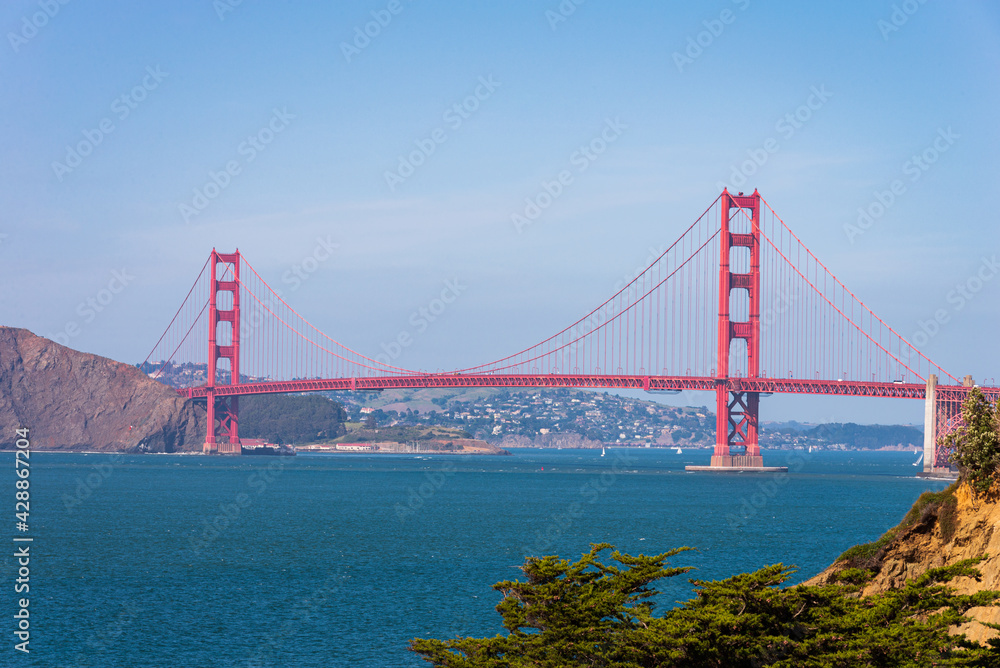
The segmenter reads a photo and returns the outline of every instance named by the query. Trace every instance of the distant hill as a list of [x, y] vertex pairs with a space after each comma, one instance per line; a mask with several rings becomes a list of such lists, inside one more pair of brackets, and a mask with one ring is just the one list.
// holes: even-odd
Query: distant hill
[[306, 395], [272, 394], [248, 396], [240, 399], [240, 410], [239, 429], [241, 438], [257, 438], [280, 444], [301, 444], [332, 440], [344, 435], [346, 431], [344, 423], [347, 416], [342, 406], [326, 397], [314, 394]]
[[921, 429], [906, 425], [861, 425], [853, 423], [831, 423], [816, 425], [795, 424], [776, 428], [772, 425], [765, 424], [761, 436], [762, 444], [772, 447], [786, 447], [805, 444], [826, 449], [866, 449], [870, 450], [888, 448], [910, 449], [923, 447], [923, 433]]

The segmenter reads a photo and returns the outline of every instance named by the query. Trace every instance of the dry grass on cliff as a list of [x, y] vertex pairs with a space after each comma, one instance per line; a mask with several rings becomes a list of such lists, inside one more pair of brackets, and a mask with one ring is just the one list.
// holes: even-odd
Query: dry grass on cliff
[[847, 568], [858, 568], [868, 570], [877, 570], [889, 548], [909, 529], [924, 526], [933, 526], [935, 521], [939, 524], [943, 540], [948, 541], [954, 534], [957, 524], [957, 499], [955, 494], [960, 482], [956, 482], [940, 492], [923, 492], [900, 523], [888, 531], [875, 541], [851, 547], [838, 557], [836, 562]]

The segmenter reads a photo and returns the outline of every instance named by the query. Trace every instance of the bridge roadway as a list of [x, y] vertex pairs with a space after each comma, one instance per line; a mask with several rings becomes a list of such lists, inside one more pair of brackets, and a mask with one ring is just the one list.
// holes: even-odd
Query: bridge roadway
[[[788, 393], [919, 399], [926, 399], [926, 385], [913, 383], [767, 378], [726, 378], [675, 376], [562, 374], [462, 374], [436, 373], [432, 374], [408, 374], [332, 379], [314, 379], [283, 381], [268, 381], [214, 386], [214, 396], [219, 397], [277, 393], [323, 391], [363, 391], [399, 389], [486, 387], [525, 388], [558, 388], [633, 389], [649, 391], [714, 391], [721, 385], [735, 392]], [[177, 390], [186, 398], [206, 398], [210, 390], [205, 386]], [[959, 391], [969, 390], [960, 386], [952, 386]], [[953, 387], [941, 385], [937, 391]]]

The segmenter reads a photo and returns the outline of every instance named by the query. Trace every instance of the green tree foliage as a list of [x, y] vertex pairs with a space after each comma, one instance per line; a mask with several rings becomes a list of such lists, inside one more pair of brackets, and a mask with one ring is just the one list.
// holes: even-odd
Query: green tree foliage
[[952, 450], [951, 459], [958, 467], [963, 477], [977, 495], [986, 494], [994, 484], [1000, 465], [1000, 400], [996, 406], [992, 406], [979, 388], [975, 387], [969, 393], [962, 405], [962, 424], [958, 429], [940, 439], [939, 444]]
[[340, 404], [322, 396], [273, 394], [252, 396], [241, 398], [239, 428], [241, 437], [265, 439], [272, 442], [286, 444], [301, 444], [332, 439], [345, 434], [346, 413]]
[[836, 584], [780, 588], [794, 570], [778, 564], [720, 581], [693, 580], [697, 597], [657, 617], [652, 599], [658, 592], [650, 585], [658, 579], [682, 574], [691, 569], [668, 567], [666, 560], [688, 549], [681, 548], [655, 556], [632, 556], [613, 551], [610, 564], [599, 561], [600, 553], [612, 546], [598, 543], [575, 564], [555, 557], [528, 558], [522, 568], [528, 581], [504, 581], [493, 586], [504, 595], [497, 607], [508, 633], [490, 638], [462, 638], [449, 641], [414, 639], [410, 649], [435, 666], [453, 668], [680, 667], [740, 667], [969, 666], [999, 666], [1000, 650], [969, 641], [964, 635], [949, 635], [948, 627], [966, 620], [963, 613], [975, 606], [992, 605], [1000, 593], [988, 591], [969, 596], [955, 595], [946, 584], [957, 576], [979, 577], [973, 560], [930, 571], [897, 590], [862, 598], [857, 593], [871, 574], [858, 569], [843, 570]]

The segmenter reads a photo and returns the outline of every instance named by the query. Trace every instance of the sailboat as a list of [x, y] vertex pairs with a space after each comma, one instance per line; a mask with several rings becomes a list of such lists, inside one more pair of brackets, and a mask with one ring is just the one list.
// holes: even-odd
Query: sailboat
[[813, 446], [809, 446], [808, 451], [808, 452], [810, 455], [813, 451]]
[[680, 447], [677, 447], [675, 448], [676, 454], [683, 454], [682, 450]]
[[603, 457], [605, 456], [606, 452], [604, 447], [602, 445], [602, 451], [600, 456]]
[[916, 461], [913, 464], [913, 466], [918, 466], [922, 463], [924, 454], [921, 452], [918, 457]]

